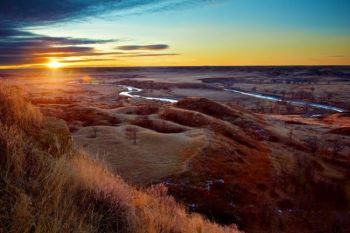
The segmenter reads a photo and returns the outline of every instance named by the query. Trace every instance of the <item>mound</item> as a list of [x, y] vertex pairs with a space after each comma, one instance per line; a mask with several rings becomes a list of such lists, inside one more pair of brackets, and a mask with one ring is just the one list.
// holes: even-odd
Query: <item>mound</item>
[[232, 108], [228, 106], [205, 98], [197, 97], [192, 97], [190, 98], [186, 98], [179, 101], [176, 105], [177, 107], [181, 108], [195, 111], [203, 113], [207, 115], [212, 116], [219, 119], [224, 119], [228, 120], [229, 119], [233, 120], [239, 117], [242, 117], [243, 114], [249, 114], [249, 112], [238, 106], [235, 106], [235, 109]]
[[168, 196], [166, 187], [162, 185], [154, 185], [142, 191], [128, 185], [119, 177], [110, 173], [99, 163], [91, 161], [72, 147], [70, 133], [63, 121], [58, 122], [53, 118], [46, 118], [34, 107], [26, 102], [16, 89], [10, 89], [0, 86], [0, 207], [0, 232], [12, 232], [16, 233], [31, 232], [45, 233], [74, 232], [129, 232], [138, 233], [153, 232], [157, 233], [178, 232], [233, 233], [238, 232], [235, 227], [223, 227], [203, 219], [200, 215], [187, 213], [184, 207], [177, 203], [172, 197]]
[[[277, 137], [271, 132], [267, 129], [263, 119], [259, 116], [239, 106], [235, 105], [230, 105], [230, 106], [220, 103], [204, 98], [194, 97], [181, 99], [176, 105], [179, 108], [197, 112], [204, 114], [229, 123], [234, 127], [239, 127], [243, 131], [247, 133], [251, 137], [257, 140], [262, 140], [275, 141]], [[173, 117], [176, 121], [181, 119], [175, 119], [177, 114], [173, 114]], [[185, 124], [190, 121], [186, 121]], [[197, 123], [200, 124], [200, 122]]]
[[180, 101], [175, 107], [166, 107], [159, 113], [162, 119], [190, 127], [208, 130], [208, 142], [200, 154], [192, 158], [189, 162], [189, 169], [185, 172], [167, 177], [166, 182], [171, 194], [189, 205], [192, 210], [209, 216], [221, 223], [227, 224], [233, 221], [243, 226], [248, 225], [252, 215], [259, 216], [258, 210], [264, 209], [263, 204], [269, 197], [268, 190], [271, 183], [271, 162], [269, 156], [269, 151], [266, 144], [278, 137], [268, 130], [266, 125], [260, 116], [234, 106], [229, 106], [202, 98], [188, 98]]
[[42, 111], [47, 115], [56, 117], [65, 120], [69, 124], [76, 122], [80, 122], [84, 126], [101, 125], [105, 125], [107, 126], [112, 125], [116, 125], [120, 123], [120, 120], [114, 116], [112, 116], [105, 110], [97, 108], [90, 107], [70, 106], [63, 106], [59, 108], [47, 108]]
[[335, 113], [337, 114], [332, 114], [324, 118], [323, 121], [328, 124], [332, 125], [336, 125], [342, 127], [350, 127], [350, 113]]
[[203, 214], [214, 219], [218, 222], [225, 224], [234, 222], [241, 225], [245, 224], [242, 219], [237, 218], [238, 216], [243, 217], [244, 213], [238, 213], [240, 206], [245, 206], [254, 205], [251, 211], [254, 212], [258, 207], [260, 201], [264, 199], [266, 194], [258, 190], [258, 185], [267, 186], [270, 181], [270, 176], [269, 171], [270, 163], [266, 153], [249, 148], [220, 135], [212, 135], [209, 143], [202, 153], [192, 159], [189, 165], [191, 169], [184, 173], [174, 176], [168, 177], [166, 181], [171, 194], [190, 206], [192, 210]]
[[119, 174], [130, 183], [145, 185], [154, 182], [159, 182], [162, 178], [185, 171], [187, 162], [192, 157], [199, 153], [206, 142], [205, 135], [202, 130], [173, 134], [165, 134], [135, 126], [129, 126], [126, 125], [118, 127], [100, 126], [85, 127], [74, 133], [74, 139], [78, 146], [89, 152], [89, 155], [93, 157], [99, 155], [115, 174]]
[[238, 127], [229, 123], [207, 115], [197, 112], [177, 108], [169, 107], [163, 111], [160, 115], [160, 117], [169, 121], [172, 121], [179, 124], [192, 127], [205, 128], [209, 129], [209, 130], [222, 135], [243, 145], [247, 147], [254, 148], [262, 148], [259, 143], [254, 140], [242, 130]]
[[346, 136], [350, 136], [350, 127], [344, 127], [342, 128], [338, 128], [330, 130], [329, 133], [336, 134], [344, 135]]
[[117, 109], [117, 111], [115, 112], [119, 113], [131, 115], [149, 115], [158, 113], [160, 107], [154, 104], [142, 104], [144, 105], [134, 106], [129, 106]]
[[168, 121], [160, 120], [149, 119], [148, 117], [139, 117], [131, 122], [131, 124], [139, 126], [145, 128], [153, 130], [160, 133], [180, 133], [186, 131], [186, 128]]

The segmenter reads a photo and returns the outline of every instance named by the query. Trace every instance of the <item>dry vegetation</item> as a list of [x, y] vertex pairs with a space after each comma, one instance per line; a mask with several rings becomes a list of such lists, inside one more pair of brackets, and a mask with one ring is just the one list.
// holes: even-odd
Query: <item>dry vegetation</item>
[[89, 160], [82, 154], [73, 149], [71, 137], [64, 122], [53, 118], [46, 118], [34, 107], [25, 100], [18, 89], [0, 84], [0, 208], [0, 232], [145, 232], [238, 232], [234, 226], [224, 227], [211, 223], [196, 214], [188, 214], [184, 208], [168, 195], [166, 187], [162, 185], [154, 185], [144, 190], [138, 190], [128, 185], [120, 178], [110, 173], [98, 162]]
[[[170, 104], [136, 98], [127, 98], [118, 96], [123, 88], [113, 85], [85, 85], [60, 79], [48, 84], [46, 79], [13, 81], [15, 85], [23, 85], [31, 102], [40, 108], [45, 117], [19, 96], [21, 91], [15, 88], [2, 88], [0, 102], [1, 117], [0, 146], [1, 159], [0, 200], [0, 232], [26, 232], [26, 229], [9, 227], [27, 226], [30, 232], [70, 232], [223, 232], [222, 228], [209, 223], [198, 215], [186, 213], [184, 206], [191, 212], [199, 213], [219, 224], [236, 224], [245, 231], [251, 233], [267, 232], [272, 233], [344, 233], [350, 230], [350, 152], [350, 113], [336, 113], [290, 105], [284, 101], [276, 103], [222, 91], [221, 87], [229, 87], [255, 92], [328, 104], [344, 108], [348, 105], [349, 96], [348, 81], [316, 76], [299, 81], [299, 73], [290, 77], [284, 72], [280, 76], [253, 69], [251, 73], [212, 73], [213, 78], [223, 76], [222, 80], [214, 79], [210, 85], [223, 84], [215, 89], [200, 88], [190, 85], [191, 89], [175, 84], [156, 84], [160, 79], [150, 83], [146, 81], [124, 82], [145, 89], [140, 95], [180, 99], [177, 104]], [[198, 75], [188, 75], [181, 81], [175, 73], [176, 82], [196, 82]], [[72, 149], [72, 140], [66, 124], [71, 131], [75, 147], [84, 148], [84, 154]], [[8, 165], [8, 155], [17, 155]], [[103, 83], [110, 78], [95, 78]], [[122, 77], [116, 73], [113, 82]], [[161, 77], [171, 79], [162, 72]], [[141, 188], [136, 190], [130, 184]]]

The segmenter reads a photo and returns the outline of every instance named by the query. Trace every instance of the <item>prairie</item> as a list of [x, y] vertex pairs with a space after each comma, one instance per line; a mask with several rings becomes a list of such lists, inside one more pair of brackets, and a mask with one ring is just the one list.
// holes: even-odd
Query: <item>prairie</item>
[[[264, 232], [346, 232], [350, 229], [349, 202], [350, 198], [349, 167], [350, 143], [349, 136], [348, 68], [309, 67], [249, 68], [211, 68], [213, 69], [173, 68], [163, 76], [165, 68], [138, 70], [135, 75], [130, 71], [112, 70], [105, 76], [97, 71], [75, 70], [66, 75], [63, 71], [47, 77], [42, 73], [40, 78], [22, 76], [7, 78], [7, 85], [19, 85], [23, 97], [17, 102], [30, 107], [39, 121], [52, 123], [38, 126], [46, 130], [60, 126], [70, 140], [57, 148], [57, 137], [39, 136], [48, 140], [45, 150], [54, 153], [68, 146], [69, 150], [80, 155], [68, 160], [63, 167], [69, 167], [69, 173], [79, 173], [90, 192], [102, 189], [107, 182], [93, 169], [101, 169], [120, 192], [115, 198], [119, 198], [131, 208], [132, 216], [126, 209], [121, 216], [116, 213], [119, 223], [99, 218], [100, 212], [91, 207], [96, 213], [94, 222], [84, 221], [85, 217], [77, 216], [82, 224], [88, 224], [92, 232], [101, 231], [98, 223], [113, 228], [117, 225], [121, 227], [125, 218], [138, 222], [136, 228], [128, 230], [134, 233], [141, 223], [157, 232], [194, 232], [190, 225], [198, 218], [202, 232], [236, 231], [225, 226], [234, 224], [247, 233]], [[166, 219], [174, 209], [166, 209], [153, 198], [153, 192], [171, 201], [181, 213], [181, 218], [168, 224]], [[224, 91], [227, 87], [249, 92], [281, 97], [284, 101], [272, 101]], [[290, 105], [286, 100], [297, 100], [345, 109], [341, 112], [309, 106]], [[143, 89], [127, 97], [119, 94], [127, 91], [127, 86]], [[166, 98], [176, 100], [176, 104], [142, 97]], [[79, 179], [74, 174], [74, 180], [78, 180], [79, 193], [85, 194], [87, 187], [81, 188]], [[182, 228], [176, 228], [178, 221], [185, 222]], [[146, 214], [138, 217], [139, 206]], [[155, 203], [151, 208], [154, 213], [147, 209], [150, 205], [148, 201]], [[7, 103], [3, 109], [11, 109], [12, 105]], [[23, 117], [22, 112], [18, 111], [17, 117]]]

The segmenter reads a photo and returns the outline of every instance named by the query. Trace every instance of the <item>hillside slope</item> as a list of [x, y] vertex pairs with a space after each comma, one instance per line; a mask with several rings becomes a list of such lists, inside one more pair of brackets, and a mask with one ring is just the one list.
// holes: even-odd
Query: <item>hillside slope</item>
[[234, 225], [226, 227], [211, 223], [199, 215], [187, 213], [184, 207], [177, 203], [172, 197], [167, 195], [167, 188], [163, 185], [154, 185], [144, 190], [140, 190], [128, 185], [119, 177], [112, 174], [99, 163], [87, 159], [84, 155], [73, 148], [72, 138], [64, 121], [45, 117], [34, 107], [25, 100], [18, 89], [0, 84], [0, 220], [0, 232], [137, 232], [226, 232], [234, 233], [238, 231]]

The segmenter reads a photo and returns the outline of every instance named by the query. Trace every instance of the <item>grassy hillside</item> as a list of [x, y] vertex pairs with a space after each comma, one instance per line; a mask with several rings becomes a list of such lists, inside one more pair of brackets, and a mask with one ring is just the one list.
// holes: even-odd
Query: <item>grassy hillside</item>
[[0, 232], [16, 232], [20, 233], [31, 232], [142, 232], [175, 232], [238, 232], [235, 226], [225, 227], [209, 222], [199, 215], [187, 213], [184, 207], [177, 203], [172, 197], [167, 195], [167, 188], [161, 184], [152, 186], [144, 190], [139, 190], [126, 184], [121, 178], [110, 173], [98, 162], [87, 159], [84, 154], [74, 149], [71, 136], [64, 121], [45, 117], [33, 106], [27, 102], [18, 88], [6, 86], [0, 83]]

